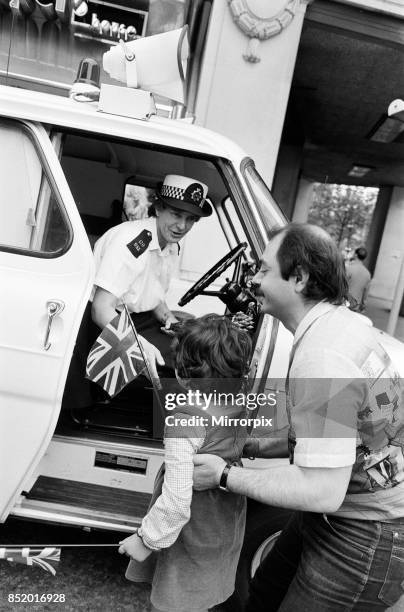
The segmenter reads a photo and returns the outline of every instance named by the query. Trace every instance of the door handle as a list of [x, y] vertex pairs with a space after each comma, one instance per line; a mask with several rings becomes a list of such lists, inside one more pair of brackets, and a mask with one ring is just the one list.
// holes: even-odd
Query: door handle
[[44, 350], [49, 350], [51, 343], [49, 342], [49, 338], [52, 325], [54, 318], [62, 312], [66, 304], [61, 300], [52, 299], [46, 302], [48, 319], [47, 326], [44, 343]]

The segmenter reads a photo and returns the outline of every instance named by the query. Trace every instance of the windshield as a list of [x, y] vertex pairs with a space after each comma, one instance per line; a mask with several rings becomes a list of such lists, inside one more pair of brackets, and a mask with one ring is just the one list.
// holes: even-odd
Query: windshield
[[288, 221], [276, 202], [267, 186], [257, 171], [252, 160], [249, 158], [242, 168], [242, 171], [252, 196], [256, 204], [265, 227], [266, 231], [272, 230], [275, 227], [284, 226]]

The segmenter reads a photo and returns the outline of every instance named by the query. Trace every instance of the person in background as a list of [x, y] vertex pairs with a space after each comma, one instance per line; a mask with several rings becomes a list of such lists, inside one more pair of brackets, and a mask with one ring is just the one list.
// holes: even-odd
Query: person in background
[[292, 518], [258, 569], [251, 583], [247, 612], [348, 612], [375, 612], [393, 606], [404, 593], [404, 411], [400, 379], [395, 367], [378, 341], [378, 333], [345, 306], [348, 287], [343, 259], [331, 237], [321, 228], [307, 224], [293, 223], [272, 233], [253, 283], [262, 311], [277, 317], [294, 336], [285, 388], [289, 428], [287, 437], [273, 440], [252, 438], [247, 443], [246, 456], [289, 456], [289, 464], [256, 469], [227, 465], [222, 457], [201, 453], [194, 457], [194, 488], [204, 490], [223, 484], [231, 492], [245, 495], [265, 504], [293, 510]]
[[353, 258], [351, 260], [347, 265], [348, 289], [349, 296], [348, 297], [350, 304], [350, 309], [356, 312], [361, 312], [365, 309], [371, 278], [370, 272], [363, 263], [367, 256], [367, 251], [365, 247], [358, 247], [354, 252]]
[[[165, 463], [157, 476], [151, 505], [137, 533], [120, 542], [119, 552], [132, 557], [126, 576], [133, 581], [147, 581], [147, 570], [154, 570], [151, 598], [153, 609], [169, 612], [204, 612], [229, 598], [234, 590], [236, 570], [244, 535], [246, 504], [244, 496], [216, 489], [202, 492], [192, 491], [193, 456], [200, 452], [211, 452], [233, 465], [241, 465], [240, 458], [247, 434], [245, 425], [240, 421], [245, 415], [246, 408], [231, 401], [241, 389], [248, 372], [251, 353], [251, 341], [248, 333], [233, 325], [228, 318], [211, 314], [183, 323], [176, 339], [176, 370], [179, 382], [194, 395], [195, 402], [190, 400], [187, 406], [180, 405], [166, 418], [165, 439]], [[141, 563], [150, 556], [154, 550], [156, 567]], [[207, 401], [202, 398], [198, 402], [196, 392], [205, 392], [214, 398]], [[229, 424], [217, 425], [213, 418], [228, 417]], [[182, 419], [181, 425], [170, 424], [169, 418]], [[200, 419], [195, 426], [195, 418]]]

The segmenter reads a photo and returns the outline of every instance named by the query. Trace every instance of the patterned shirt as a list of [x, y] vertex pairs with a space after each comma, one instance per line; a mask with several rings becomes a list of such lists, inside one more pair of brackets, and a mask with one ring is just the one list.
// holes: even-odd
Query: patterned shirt
[[152, 550], [157, 550], [171, 546], [176, 540], [181, 530], [190, 518], [190, 510], [192, 498], [193, 478], [193, 457], [202, 446], [205, 438], [204, 434], [205, 428], [199, 427], [201, 437], [190, 438], [186, 437], [176, 438], [167, 436], [164, 441], [165, 449], [165, 469], [163, 486], [161, 494], [143, 519], [139, 532], [145, 545]]
[[313, 307], [299, 324], [295, 334], [289, 385], [291, 412], [291, 422], [296, 434], [294, 464], [306, 467], [340, 467], [354, 465], [346, 497], [337, 514], [343, 516], [373, 520], [386, 520], [404, 516], [404, 414], [399, 377], [389, 357], [377, 341], [376, 331], [361, 321], [359, 317], [343, 306], [339, 307], [323, 302]]
[[[245, 416], [245, 408], [232, 403], [226, 404], [210, 402], [203, 407], [178, 407], [174, 414], [181, 417], [181, 424], [173, 425], [166, 424], [164, 441], [165, 451], [165, 469], [161, 492], [143, 520], [139, 532], [146, 546], [154, 550], [170, 547], [176, 541], [182, 529], [191, 518], [191, 507], [193, 492], [193, 457], [201, 449], [205, 452], [221, 455], [226, 461], [239, 463], [242, 451], [247, 435], [246, 428], [242, 421]], [[221, 425], [214, 423], [214, 419], [226, 415], [236, 421], [240, 419], [239, 423]], [[205, 420], [194, 423], [193, 419], [198, 415]], [[158, 484], [154, 493], [159, 491]], [[157, 478], [157, 484], [162, 482]]]

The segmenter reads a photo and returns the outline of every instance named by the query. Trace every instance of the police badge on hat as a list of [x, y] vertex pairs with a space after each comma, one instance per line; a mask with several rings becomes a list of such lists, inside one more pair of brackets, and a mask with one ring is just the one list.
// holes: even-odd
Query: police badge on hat
[[190, 178], [178, 175], [167, 175], [157, 195], [160, 200], [167, 205], [173, 208], [185, 211], [200, 217], [205, 217], [212, 214], [212, 207], [206, 200], [208, 189], [206, 185]]

